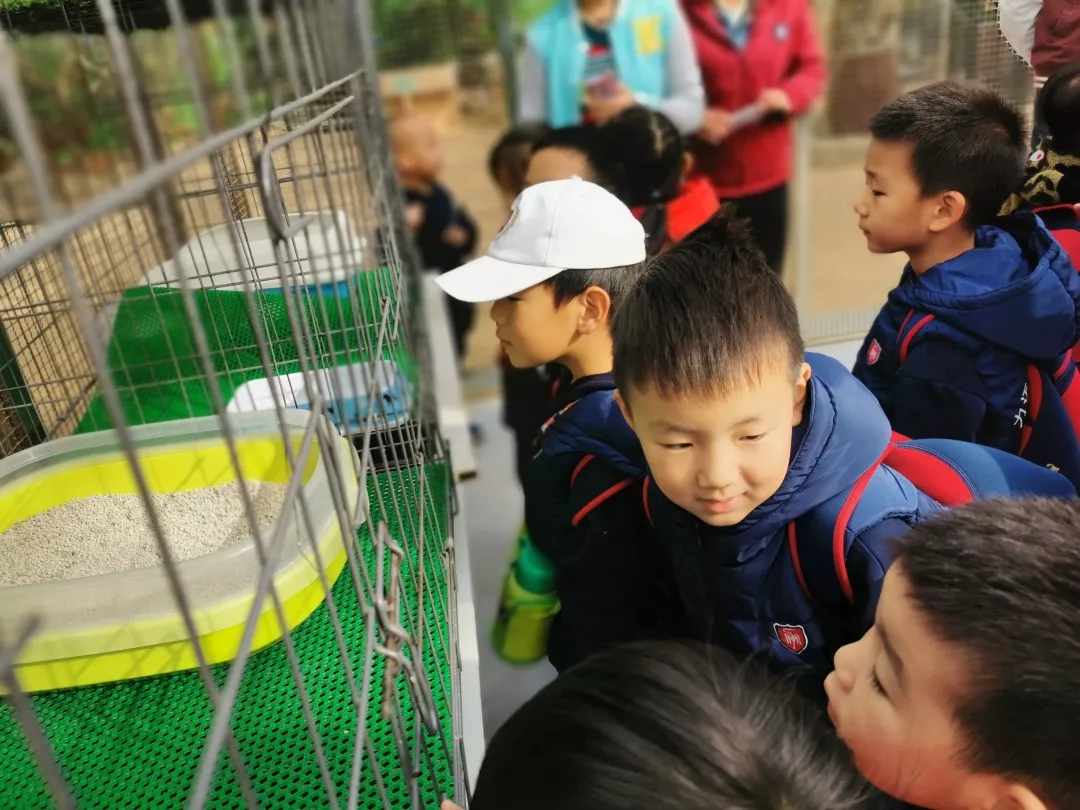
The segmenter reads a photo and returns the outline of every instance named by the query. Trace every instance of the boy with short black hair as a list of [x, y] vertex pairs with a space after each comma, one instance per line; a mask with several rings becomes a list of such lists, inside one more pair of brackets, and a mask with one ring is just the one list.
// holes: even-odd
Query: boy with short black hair
[[[695, 233], [652, 262], [616, 313], [613, 326], [615, 380], [626, 419], [636, 432], [649, 466], [645, 497], [657, 535], [674, 562], [676, 585], [693, 637], [721, 645], [738, 654], [762, 656], [818, 689], [837, 648], [860, 636], [871, 623], [881, 579], [891, 560], [890, 543], [913, 523], [940, 507], [905, 480], [878, 465], [891, 439], [890, 425], [871, 394], [834, 359], [804, 352], [796, 305], [741, 223], [726, 208]], [[866, 485], [835, 545], [832, 538], [840, 507], [861, 479]], [[836, 555], [845, 567], [849, 600], [833, 571]]]
[[544, 182], [524, 190], [485, 256], [437, 279], [450, 296], [470, 302], [493, 301], [491, 314], [501, 344], [514, 366], [522, 369], [555, 362], [570, 370], [574, 381], [559, 394], [538, 439], [538, 448], [525, 479], [526, 522], [532, 543], [554, 563], [561, 611], [552, 628], [547, 656], [559, 671], [610, 645], [655, 635], [658, 555], [645, 527], [639, 483], [645, 468], [639, 445], [614, 402], [610, 319], [642, 271], [645, 254], [645, 232], [626, 206], [603, 188], [579, 179]]
[[1027, 213], [995, 220], [996, 213], [1024, 176], [1025, 136], [1021, 114], [996, 94], [944, 81], [907, 93], [881, 109], [871, 123], [872, 140], [867, 152], [865, 189], [854, 207], [872, 253], [905, 253], [910, 262], [866, 338], [854, 368], [855, 375], [874, 393], [896, 431], [912, 438], [938, 437], [965, 440], [1019, 454], [1028, 422], [1028, 370], [1032, 363], [1052, 374], [1080, 336], [1080, 279], [1066, 256], [1038, 218]]
[[1076, 501], [1017, 499], [979, 502], [926, 520], [898, 543], [896, 561], [885, 578], [874, 626], [861, 641], [841, 649], [825, 686], [830, 700], [829, 714], [863, 774], [882, 789], [910, 803], [931, 810], [958, 808], [1014, 808], [1018, 810], [1061, 810], [1080, 806], [1080, 749], [1074, 740], [1080, 719], [1080, 508]]

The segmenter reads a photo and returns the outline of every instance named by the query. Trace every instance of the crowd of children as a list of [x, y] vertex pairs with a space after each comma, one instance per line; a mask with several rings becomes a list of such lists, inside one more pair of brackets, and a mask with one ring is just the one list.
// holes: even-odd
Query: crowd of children
[[[441, 287], [458, 301], [489, 301], [502, 348], [514, 369], [562, 368], [535, 388], [548, 406], [527, 453], [519, 453], [530, 542], [552, 562], [561, 610], [552, 627], [547, 654], [562, 675], [518, 712], [494, 737], [477, 783], [475, 808], [838, 808], [907, 805], [938, 810], [1060, 810], [1080, 806], [1080, 749], [1069, 741], [1080, 716], [1080, 406], [1073, 352], [1080, 336], [1080, 278], [1068, 252], [1077, 217], [1064, 175], [1080, 145], [1076, 114], [1080, 69], [1074, 66], [1048, 81], [1037, 102], [1049, 134], [1025, 171], [1026, 139], [1021, 115], [997, 95], [945, 82], [908, 93], [883, 108], [872, 120], [864, 189], [854, 207], [870, 251], [906, 254], [908, 265], [862, 345], [853, 373], [826, 356], [805, 352], [796, 306], [735, 209], [696, 208], [694, 228], [682, 224], [671, 203], [695, 190], [676, 132], [653, 113], [631, 109], [602, 128], [514, 134], [493, 155], [492, 173], [502, 187], [524, 183], [486, 256], [440, 276]], [[1071, 217], [1048, 228], [1056, 209]]]

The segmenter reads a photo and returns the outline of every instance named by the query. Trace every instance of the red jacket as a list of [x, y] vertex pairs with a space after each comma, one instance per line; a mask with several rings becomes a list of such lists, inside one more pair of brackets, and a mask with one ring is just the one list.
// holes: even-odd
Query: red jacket
[[[755, 102], [763, 89], [778, 88], [785, 91], [793, 103], [795, 116], [805, 112], [821, 92], [827, 73], [808, 0], [753, 0], [751, 31], [745, 49], [739, 50], [732, 43], [719, 19], [715, 0], [681, 0], [690, 25], [701, 68], [708, 106], [733, 112]], [[694, 147], [698, 170], [710, 178], [720, 199], [743, 197], [774, 189], [790, 180], [792, 157], [792, 125], [790, 120], [779, 123], [757, 124], [735, 132], [716, 148], [699, 142]]]
[[1031, 63], [1037, 77], [1048, 78], [1066, 66], [1080, 60], [1080, 3], [1075, 0], [1044, 0], [1035, 22], [1034, 39], [1031, 57]]

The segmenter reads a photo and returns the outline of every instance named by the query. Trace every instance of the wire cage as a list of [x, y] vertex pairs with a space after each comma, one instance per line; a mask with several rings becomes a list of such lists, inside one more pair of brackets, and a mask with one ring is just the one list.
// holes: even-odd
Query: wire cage
[[0, 807], [434, 807], [466, 785], [460, 742], [451, 477], [433, 414], [430, 370], [417, 305], [415, 264], [401, 235], [401, 205], [386, 147], [368, 6], [361, 0], [2, 0], [0, 9], [0, 613]]

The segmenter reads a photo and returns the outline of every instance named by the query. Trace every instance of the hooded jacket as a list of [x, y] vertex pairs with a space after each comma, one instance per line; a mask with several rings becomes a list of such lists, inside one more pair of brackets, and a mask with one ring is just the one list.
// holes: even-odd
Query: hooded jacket
[[561, 610], [553, 623], [548, 648], [548, 659], [560, 672], [607, 646], [671, 634], [678, 619], [665, 562], [644, 515], [641, 484], [645, 471], [645, 461], [638, 441], [614, 399], [614, 379], [611, 373], [580, 378], [562, 392], [537, 438], [538, 450], [525, 475], [526, 523], [532, 543], [554, 563]]
[[[977, 229], [974, 248], [917, 276], [908, 266], [865, 339], [853, 372], [874, 394], [897, 432], [913, 438], [950, 438], [974, 442], [1015, 453], [1019, 449], [1026, 405], [1026, 377], [1028, 364], [1053, 364], [1077, 342], [1080, 317], [1080, 280], [1068, 257], [1037, 217], [1025, 213], [999, 219], [996, 225]], [[905, 361], [900, 362], [905, 320], [927, 313], [935, 317], [907, 342]]]
[[[850, 606], [818, 589], [812, 602], [800, 584], [800, 576], [812, 583], [834, 580], [830, 535], [839, 506], [859, 478], [883, 456], [892, 436], [888, 421], [872, 396], [840, 363], [827, 357], [808, 353], [805, 358], [812, 368], [803, 420], [793, 434], [790, 467], [779, 489], [735, 527], [711, 527], [671, 502], [651, 481], [645, 496], [658, 539], [672, 556], [675, 581], [691, 636], [720, 645], [738, 655], [759, 656], [781, 671], [797, 675], [815, 692], [832, 668], [832, 657], [840, 646], [858, 639], [872, 624], [881, 584], [892, 557], [890, 541], [921, 519], [941, 508], [904, 478], [886, 467], [878, 467], [847, 524], [844, 553], [855, 602]], [[794, 522], [799, 530], [803, 552], [794, 557], [787, 527]], [[822, 535], [821, 542], [806, 542], [810, 533]], [[822, 553], [807, 553], [817, 547]]]

